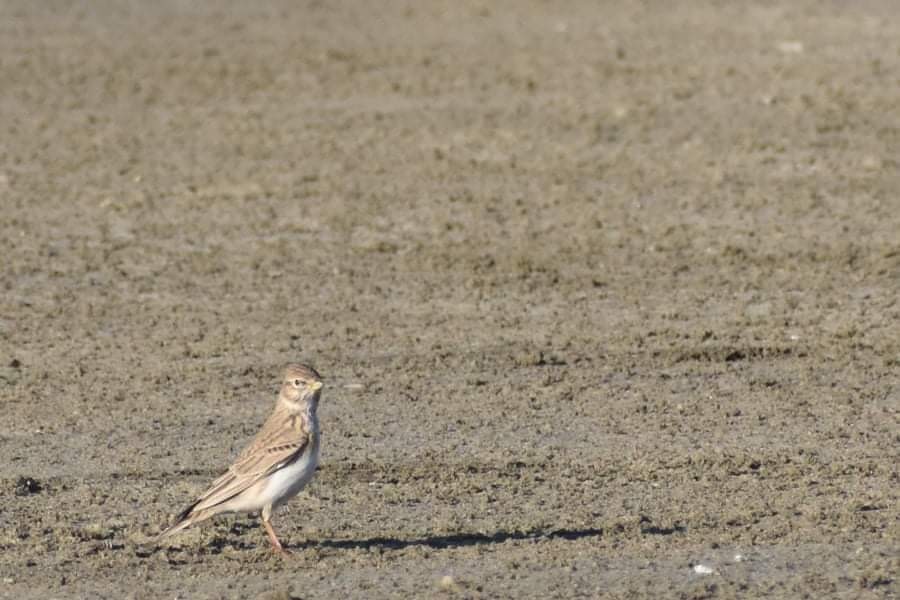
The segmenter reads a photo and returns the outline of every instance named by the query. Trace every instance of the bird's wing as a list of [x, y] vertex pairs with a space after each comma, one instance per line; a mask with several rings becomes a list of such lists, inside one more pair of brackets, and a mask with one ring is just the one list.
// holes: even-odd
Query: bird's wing
[[208, 489], [180, 514], [176, 521], [180, 521], [192, 513], [202, 511], [222, 503], [241, 493], [265, 476], [290, 463], [304, 452], [311, 439], [299, 415], [289, 415], [277, 410], [270, 418], [250, 444], [244, 449], [227, 472], [214, 481]]

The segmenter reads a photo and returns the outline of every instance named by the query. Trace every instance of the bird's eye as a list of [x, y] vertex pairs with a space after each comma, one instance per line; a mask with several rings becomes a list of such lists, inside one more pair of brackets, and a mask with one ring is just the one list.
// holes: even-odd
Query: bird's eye
[[293, 383], [295, 387], [300, 387], [301, 383], [301, 380], [297, 379], [296, 378], [293, 382]]

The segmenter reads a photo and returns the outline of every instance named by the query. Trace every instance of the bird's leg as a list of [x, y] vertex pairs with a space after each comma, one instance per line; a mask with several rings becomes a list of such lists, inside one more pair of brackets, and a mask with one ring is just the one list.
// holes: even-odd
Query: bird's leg
[[269, 540], [272, 545], [274, 551], [280, 554], [285, 555], [290, 554], [289, 550], [284, 549], [277, 536], [270, 522], [271, 514], [271, 509], [267, 510], [264, 509], [261, 515], [263, 524], [268, 536]]
[[275, 552], [282, 554], [289, 554], [289, 551], [285, 550], [282, 545], [278, 539], [270, 522], [265, 520], [264, 519], [263, 524], [265, 528], [269, 539], [272, 545]]

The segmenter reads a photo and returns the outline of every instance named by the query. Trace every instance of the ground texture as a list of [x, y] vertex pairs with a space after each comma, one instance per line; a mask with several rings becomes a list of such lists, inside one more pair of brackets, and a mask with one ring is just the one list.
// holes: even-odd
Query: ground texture
[[[511, 597], [806, 597], [889, 598], [900, 591], [900, 3], [884, 2], [354, 2], [2, 2], [0, 23], [0, 597]], [[315, 482], [275, 519], [294, 556], [273, 557], [254, 517], [222, 517], [157, 548], [151, 539], [177, 510], [224, 469], [269, 413], [283, 364], [299, 360], [313, 363], [327, 380], [322, 406], [323, 462]]]

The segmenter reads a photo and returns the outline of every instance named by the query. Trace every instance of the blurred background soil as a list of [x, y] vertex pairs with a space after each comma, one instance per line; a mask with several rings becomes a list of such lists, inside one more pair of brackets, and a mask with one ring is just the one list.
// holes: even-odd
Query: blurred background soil
[[[93, 2], [2, 2], [0, 14], [0, 597], [682, 597], [898, 597], [900, 419], [900, 3], [880, 2]], [[294, 556], [286, 561], [272, 555], [255, 518], [223, 517], [157, 548], [150, 540], [177, 510], [225, 468], [271, 410], [281, 366], [298, 359], [314, 364], [328, 381], [322, 405], [323, 461], [316, 481], [275, 519]]]

